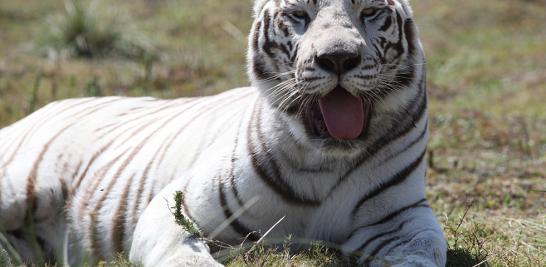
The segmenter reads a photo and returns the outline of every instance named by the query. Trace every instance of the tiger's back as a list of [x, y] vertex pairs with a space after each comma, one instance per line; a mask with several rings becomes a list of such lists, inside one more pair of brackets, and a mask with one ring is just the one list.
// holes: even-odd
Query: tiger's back
[[[157, 193], [167, 184], [187, 172], [203, 152], [221, 136], [225, 137], [235, 133], [229, 130], [250, 106], [257, 94], [254, 89], [244, 88], [209, 97], [162, 100], [150, 98], [130, 98], [116, 97], [73, 99], [53, 103], [0, 132], [0, 224], [16, 246], [27, 247], [29, 242], [23, 238], [19, 239], [26, 224], [32, 222], [44, 251], [57, 253], [66, 241], [73, 245], [70, 253], [75, 255], [90, 250], [93, 257], [108, 258], [118, 252], [129, 249], [133, 230], [140, 214]], [[70, 230], [69, 236], [62, 234], [65, 228]], [[31, 259], [37, 255], [23, 255]]]

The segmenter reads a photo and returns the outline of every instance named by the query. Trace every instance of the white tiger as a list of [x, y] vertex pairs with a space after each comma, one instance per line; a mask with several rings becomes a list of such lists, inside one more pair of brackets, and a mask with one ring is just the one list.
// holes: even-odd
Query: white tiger
[[322, 240], [335, 245], [345, 254], [357, 253], [361, 265], [444, 266], [446, 261], [446, 243], [442, 231], [425, 199], [424, 184], [426, 165], [424, 161], [428, 134], [426, 88], [424, 58], [408, 2], [404, 0], [256, 0], [254, 11], [254, 21], [249, 40], [248, 64], [252, 87], [235, 89], [216, 96], [170, 100], [114, 97], [75, 99], [52, 103], [24, 119], [0, 131], [0, 228], [28, 264], [40, 258], [72, 265], [112, 258], [117, 252], [127, 252], [132, 262], [152, 266], [217, 265], [205, 243], [177, 224], [172, 213], [175, 191], [183, 192], [182, 213], [207, 237], [229, 244], [238, 244], [245, 240], [257, 241], [269, 229], [268, 240], [282, 240], [291, 234], [294, 240]]

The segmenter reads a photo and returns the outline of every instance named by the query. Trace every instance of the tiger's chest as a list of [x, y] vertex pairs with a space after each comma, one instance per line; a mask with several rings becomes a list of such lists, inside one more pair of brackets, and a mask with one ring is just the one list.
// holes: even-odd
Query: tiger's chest
[[[267, 169], [261, 174], [257, 171], [250, 158], [245, 158], [241, 155], [236, 156], [238, 165], [234, 166], [230, 155], [234, 151], [218, 146], [206, 157], [206, 162], [195, 170], [199, 175], [191, 175], [192, 179], [185, 187], [186, 202], [192, 218], [207, 236], [233, 244], [237, 244], [253, 236], [258, 239], [264, 236], [275, 242], [281, 242], [291, 235], [293, 241], [323, 240], [335, 243], [339, 243], [346, 239], [353, 225], [352, 209], [362, 189], [353, 183], [338, 185], [339, 174], [323, 173], [304, 174], [300, 173], [289, 174], [281, 169], [282, 177], [293, 190], [289, 192], [275, 189], [276, 185], [263, 180], [271, 178], [271, 170]], [[299, 198], [293, 198], [287, 193], [296, 193]], [[260, 177], [265, 173], [266, 177]]]

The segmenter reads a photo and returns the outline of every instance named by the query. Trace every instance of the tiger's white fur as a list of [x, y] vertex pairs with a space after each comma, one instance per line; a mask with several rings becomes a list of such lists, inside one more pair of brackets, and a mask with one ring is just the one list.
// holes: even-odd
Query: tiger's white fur
[[[118, 252], [129, 252], [131, 261], [149, 266], [217, 265], [206, 244], [175, 223], [172, 209], [176, 190], [184, 193], [182, 212], [207, 236], [227, 244], [237, 244], [248, 239], [256, 241], [269, 229], [268, 240], [281, 242], [290, 234], [295, 241], [323, 240], [338, 247], [344, 253], [358, 253], [360, 265], [444, 266], [446, 258], [446, 244], [441, 229], [424, 197], [425, 153], [428, 133], [424, 59], [408, 2], [404, 0], [257, 0], [254, 9], [255, 22], [250, 35], [248, 59], [252, 87], [235, 89], [216, 96], [173, 100], [111, 97], [67, 100], [53, 103], [24, 119], [0, 131], [0, 228], [27, 262], [34, 262], [41, 253], [50, 261], [64, 259], [65, 264], [78, 265], [85, 261], [110, 259]], [[338, 85], [374, 103], [368, 131], [356, 140], [340, 141], [313, 136], [303, 120], [315, 100]], [[327, 71], [318, 63], [317, 55], [341, 53], [358, 54], [359, 61], [342, 75]], [[33, 250], [29, 225], [33, 225], [39, 246]]]

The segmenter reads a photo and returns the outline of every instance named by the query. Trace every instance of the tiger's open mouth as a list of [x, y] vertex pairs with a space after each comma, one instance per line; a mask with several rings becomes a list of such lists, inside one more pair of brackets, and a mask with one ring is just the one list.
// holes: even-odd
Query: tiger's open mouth
[[368, 129], [371, 111], [371, 103], [359, 97], [353, 95], [343, 88], [338, 86], [328, 94], [320, 98], [319, 101], [312, 103], [304, 116], [304, 124], [309, 134], [313, 137], [323, 139], [333, 139], [341, 141], [350, 141], [362, 138]]

